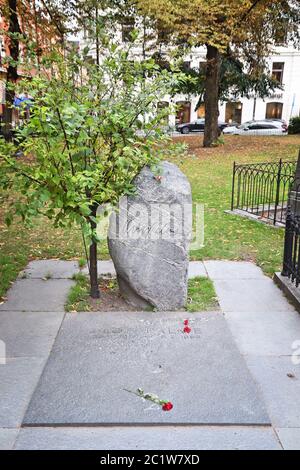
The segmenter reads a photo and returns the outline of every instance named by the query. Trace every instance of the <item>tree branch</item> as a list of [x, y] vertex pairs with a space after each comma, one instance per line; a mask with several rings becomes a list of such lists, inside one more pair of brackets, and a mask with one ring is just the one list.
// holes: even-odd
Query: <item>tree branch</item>
[[241, 19], [242, 22], [244, 22], [244, 21], [247, 17], [258, 4], [259, 2], [260, 4], [261, 0], [255, 0], [251, 6], [244, 14]]

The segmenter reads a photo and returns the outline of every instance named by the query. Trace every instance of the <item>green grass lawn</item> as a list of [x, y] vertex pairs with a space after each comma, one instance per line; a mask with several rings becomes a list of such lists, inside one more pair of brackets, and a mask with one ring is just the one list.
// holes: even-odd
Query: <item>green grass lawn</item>
[[214, 259], [249, 260], [258, 264], [268, 276], [281, 269], [283, 252], [284, 229], [275, 228], [258, 222], [225, 213], [230, 208], [231, 202], [232, 178], [232, 169], [234, 161], [238, 163], [249, 163], [273, 161], [277, 161], [281, 158], [288, 160], [297, 158], [300, 147], [300, 136], [276, 137], [248, 137], [230, 136], [225, 139], [225, 145], [214, 149], [197, 148], [200, 137], [193, 137], [186, 140], [190, 143], [189, 155], [174, 160], [188, 177], [191, 183], [194, 201], [205, 205], [205, 247], [190, 254], [193, 260]]
[[217, 298], [213, 283], [211, 280], [203, 277], [198, 277], [189, 280], [188, 287], [188, 300], [186, 308], [189, 312], [214, 311], [219, 309], [218, 299]]
[[[262, 267], [265, 272], [270, 275], [281, 269], [284, 229], [275, 229], [259, 223], [223, 213], [230, 208], [231, 196], [232, 166], [234, 161], [241, 163], [248, 163], [279, 160], [279, 158], [290, 159], [296, 158], [300, 148], [300, 136], [276, 137], [259, 137], [229, 136], [225, 137], [225, 145], [217, 148], [209, 149], [201, 148], [201, 136], [185, 138], [189, 146], [188, 156], [176, 157], [174, 161], [188, 177], [192, 186], [194, 201], [205, 204], [205, 247], [190, 254], [194, 260], [211, 259], [252, 260]], [[39, 218], [33, 229], [25, 229], [21, 222], [16, 221], [8, 229], [4, 223], [4, 214], [7, 208], [0, 189], [0, 298], [4, 296], [7, 289], [29, 260], [50, 258], [71, 259], [79, 259], [83, 257], [81, 234], [77, 228], [70, 231], [54, 229], [49, 221]], [[99, 257], [103, 259], [108, 257], [106, 244], [101, 244]]]
[[[215, 311], [219, 309], [218, 301], [214, 287], [213, 282], [209, 279], [202, 277], [199, 277], [189, 280], [188, 287], [188, 301], [185, 309], [189, 312]], [[86, 275], [80, 274], [76, 274], [73, 278], [76, 283], [71, 289], [64, 309], [68, 312], [88, 312], [93, 310], [93, 306], [91, 304], [89, 279]], [[107, 286], [110, 290], [118, 293], [117, 281], [113, 279], [108, 282]]]

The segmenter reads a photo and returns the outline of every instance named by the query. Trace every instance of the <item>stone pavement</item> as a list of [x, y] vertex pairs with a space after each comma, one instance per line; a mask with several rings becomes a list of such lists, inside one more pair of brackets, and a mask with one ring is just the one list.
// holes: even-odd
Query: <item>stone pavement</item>
[[[6, 365], [1, 365], [3, 359], [0, 354], [0, 449], [185, 449], [300, 449], [300, 317], [271, 280], [265, 277], [260, 269], [250, 263], [213, 261], [190, 263], [190, 276], [209, 276], [214, 282], [222, 312], [191, 314], [174, 313], [160, 314], [137, 313], [109, 314], [64, 314], [64, 304], [72, 282], [71, 277], [80, 270], [75, 262], [46, 261], [30, 263], [8, 293], [8, 301], [0, 306], [0, 340], [6, 343]], [[132, 390], [144, 384], [146, 391], [157, 391], [174, 402], [174, 412], [165, 414], [134, 396], [121, 391], [123, 384]], [[192, 319], [192, 335], [186, 339], [181, 330], [181, 322], [188, 314]], [[99, 263], [101, 274], [115, 274], [111, 262]]]

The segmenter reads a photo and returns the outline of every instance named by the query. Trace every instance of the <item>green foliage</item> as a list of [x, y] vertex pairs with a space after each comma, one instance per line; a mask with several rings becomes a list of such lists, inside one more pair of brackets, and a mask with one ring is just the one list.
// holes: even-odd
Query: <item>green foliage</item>
[[[206, 278], [198, 277], [199, 278], [190, 279], [188, 286], [188, 300], [186, 309], [190, 312], [209, 311], [217, 310], [219, 307], [218, 302], [212, 281]], [[88, 278], [82, 274], [78, 274], [73, 277], [75, 284], [70, 291], [65, 308], [67, 312], [84, 312], [91, 311], [89, 287]], [[111, 290], [117, 289], [117, 282], [113, 278], [107, 286]]]
[[288, 130], [289, 134], [300, 134], [300, 117], [295, 117], [291, 119], [290, 122]]
[[[187, 156], [174, 157], [170, 160], [179, 166], [191, 182], [194, 201], [205, 203], [205, 247], [191, 254], [193, 260], [213, 259], [250, 260], [258, 264], [266, 274], [271, 276], [282, 269], [284, 229], [277, 229], [246, 219], [224, 213], [231, 205], [232, 169], [233, 161], [244, 163], [266, 161], [277, 161], [280, 157], [289, 160], [298, 155], [300, 140], [298, 135], [291, 135], [284, 138], [273, 136], [269, 137], [251, 138], [232, 136], [225, 136], [226, 147], [219, 147], [208, 150], [198, 150], [196, 156], [194, 148], [199, 145], [199, 137], [187, 139], [192, 147]], [[10, 227], [5, 227], [3, 214], [8, 208], [9, 201], [2, 198], [3, 190], [0, 186], [0, 300], [20, 272], [31, 259], [83, 259], [83, 250], [81, 233], [75, 225], [72, 229], [64, 228], [54, 228], [50, 220], [40, 217], [34, 219], [34, 228], [24, 228], [16, 217]], [[98, 245], [101, 259], [109, 259], [107, 244], [104, 242]], [[11, 194], [11, 199], [15, 198], [16, 194]]]
[[[270, 93], [279, 88], [283, 88], [271, 76], [268, 69], [268, 65], [264, 60], [260, 64], [260, 70], [257, 74], [257, 70], [250, 72], [248, 64], [243, 64], [236, 55], [231, 52], [227, 52], [226, 54], [222, 55], [221, 60], [219, 88], [219, 97], [221, 101], [231, 100], [243, 97], [249, 98], [252, 92], [258, 97], [263, 98], [267, 97]], [[206, 71], [205, 67], [201, 68], [197, 67], [184, 71], [186, 78], [178, 83], [174, 92], [194, 95], [199, 96], [198, 106], [204, 101], [205, 89]]]
[[[42, 214], [51, 219], [56, 227], [63, 227], [75, 224], [82, 227], [86, 235], [96, 240], [96, 233], [91, 228], [95, 222], [95, 207], [106, 203], [115, 204], [122, 195], [134, 193], [133, 179], [144, 165], [154, 165], [167, 152], [162, 125], [167, 110], [158, 110], [157, 103], [177, 80], [176, 75], [160, 70], [154, 61], [132, 62], [129, 51], [122, 50], [115, 44], [105, 44], [102, 48], [102, 60], [100, 65], [90, 64], [86, 68], [88, 49], [83, 56], [72, 53], [65, 60], [59, 56], [52, 57], [52, 74], [47, 68], [31, 80], [17, 85], [29, 91], [35, 101], [31, 109], [31, 118], [18, 129], [15, 143], [0, 142], [0, 180], [5, 189], [16, 190], [20, 196], [14, 201], [6, 221], [11, 224], [13, 212], [21, 217], [29, 225], [36, 216]], [[16, 154], [21, 145], [25, 158], [17, 159]]]

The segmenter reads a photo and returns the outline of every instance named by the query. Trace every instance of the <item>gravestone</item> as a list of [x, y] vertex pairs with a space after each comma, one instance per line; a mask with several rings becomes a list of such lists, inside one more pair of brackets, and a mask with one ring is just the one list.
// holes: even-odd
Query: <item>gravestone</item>
[[187, 293], [189, 250], [192, 226], [192, 203], [191, 188], [186, 176], [173, 164], [163, 161], [158, 175], [154, 174], [149, 167], [145, 167], [135, 179], [136, 192], [134, 196], [121, 198], [119, 210], [111, 215], [108, 240], [110, 253], [114, 263], [121, 293], [130, 303], [139, 308], [153, 308], [164, 311], [181, 309], [185, 306], [187, 299]]

